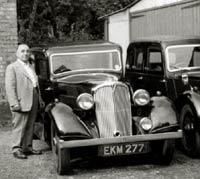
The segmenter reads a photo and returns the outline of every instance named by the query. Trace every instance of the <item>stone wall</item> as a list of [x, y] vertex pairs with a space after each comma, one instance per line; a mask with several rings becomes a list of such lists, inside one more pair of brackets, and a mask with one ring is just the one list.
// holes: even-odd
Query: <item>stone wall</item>
[[14, 60], [15, 60], [15, 53], [18, 41], [17, 32], [17, 19], [16, 4], [16, 0], [0, 0], [0, 101], [6, 99], [5, 90], [5, 82], [4, 84], [5, 78], [5, 70], [7, 65]]

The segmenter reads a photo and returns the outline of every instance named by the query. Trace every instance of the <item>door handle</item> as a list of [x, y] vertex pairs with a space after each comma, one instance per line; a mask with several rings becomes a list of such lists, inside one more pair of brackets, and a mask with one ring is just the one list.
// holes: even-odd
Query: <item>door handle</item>
[[139, 76], [141, 77], [138, 77], [138, 80], [143, 80], [143, 76]]
[[48, 87], [44, 90], [47, 91], [52, 91], [54, 89], [52, 87]]
[[167, 81], [164, 79], [160, 80], [158, 81], [164, 83]]

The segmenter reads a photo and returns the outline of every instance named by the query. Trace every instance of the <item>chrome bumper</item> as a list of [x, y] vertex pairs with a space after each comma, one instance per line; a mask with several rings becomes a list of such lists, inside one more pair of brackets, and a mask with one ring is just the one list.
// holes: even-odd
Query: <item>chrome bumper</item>
[[67, 148], [84, 147], [91, 146], [95, 146], [107, 144], [116, 144], [129, 143], [149, 141], [161, 140], [170, 139], [177, 139], [182, 137], [182, 130], [178, 130], [177, 132], [169, 132], [154, 134], [150, 134], [138, 135], [122, 137], [108, 138], [100, 138], [90, 139], [76, 140], [68, 141], [60, 140], [56, 141], [58, 146], [60, 149]]

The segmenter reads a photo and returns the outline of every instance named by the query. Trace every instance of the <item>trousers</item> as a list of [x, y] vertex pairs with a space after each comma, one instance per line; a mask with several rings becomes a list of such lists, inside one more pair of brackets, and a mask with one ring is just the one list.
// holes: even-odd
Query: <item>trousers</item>
[[33, 103], [30, 111], [26, 112], [12, 112], [12, 151], [15, 152], [17, 151], [15, 150], [20, 150], [24, 152], [26, 152], [32, 150], [32, 143], [33, 139], [34, 125], [37, 117], [38, 107], [39, 101], [37, 88], [33, 88]]

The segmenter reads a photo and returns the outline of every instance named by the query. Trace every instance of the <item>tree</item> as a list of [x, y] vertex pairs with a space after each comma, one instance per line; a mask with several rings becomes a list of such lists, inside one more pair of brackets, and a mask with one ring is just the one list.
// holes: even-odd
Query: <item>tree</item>
[[37, 43], [49, 41], [56, 41], [61, 40], [66, 41], [93, 40], [102, 39], [104, 31], [103, 22], [98, 20], [99, 17], [123, 8], [134, 0], [18, 0], [17, 3], [18, 24], [18, 28], [19, 40], [24, 42], [33, 43]]
[[34, 0], [33, 4], [33, 8], [31, 14], [30, 15], [30, 19], [28, 29], [27, 42], [30, 42], [32, 35], [32, 31], [34, 23], [35, 17], [37, 12], [38, 0]]

